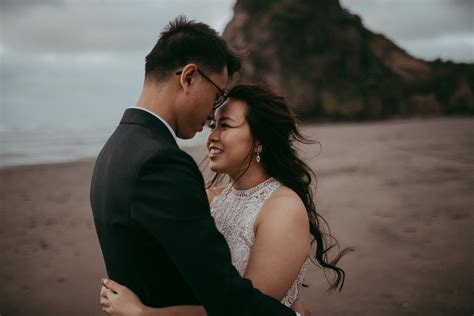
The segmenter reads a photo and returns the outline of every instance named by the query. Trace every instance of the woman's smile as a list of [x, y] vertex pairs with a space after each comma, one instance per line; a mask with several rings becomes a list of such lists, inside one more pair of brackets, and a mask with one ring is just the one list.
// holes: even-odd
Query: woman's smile
[[211, 159], [215, 158], [219, 156], [223, 153], [223, 150], [215, 146], [210, 146], [209, 149], [209, 158]]

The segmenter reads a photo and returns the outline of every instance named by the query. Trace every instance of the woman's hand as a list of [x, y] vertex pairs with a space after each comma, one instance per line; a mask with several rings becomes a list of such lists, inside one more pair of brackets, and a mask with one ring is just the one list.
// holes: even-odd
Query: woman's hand
[[135, 294], [128, 288], [114, 281], [106, 279], [102, 279], [102, 287], [100, 293], [100, 303], [104, 312], [110, 315], [117, 316], [125, 315], [132, 316], [143, 316], [146, 307]]
[[291, 309], [296, 312], [297, 312], [303, 316], [310, 316], [312, 315], [311, 312], [304, 301], [303, 298], [298, 297], [296, 301], [292, 304]]

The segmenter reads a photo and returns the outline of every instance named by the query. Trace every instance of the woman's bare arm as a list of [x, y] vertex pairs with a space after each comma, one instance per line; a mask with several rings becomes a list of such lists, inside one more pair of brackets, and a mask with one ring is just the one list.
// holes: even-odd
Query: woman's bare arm
[[203, 316], [207, 315], [207, 314], [203, 306], [189, 305], [190, 306], [184, 305], [176, 306], [162, 308], [156, 308], [146, 307], [141, 316], [198, 316]]
[[206, 316], [207, 314], [205, 310], [202, 306], [192, 305], [184, 305], [161, 308], [154, 308], [145, 306], [135, 294], [129, 288], [111, 280], [103, 280], [103, 285], [100, 294], [100, 303], [104, 312], [110, 315], [117, 316], [127, 315], [128, 316]]
[[298, 195], [290, 189], [282, 186], [278, 189], [267, 199], [258, 216], [254, 226], [255, 236], [255, 242], [250, 252], [250, 256], [244, 277], [251, 280], [254, 286], [266, 294], [279, 300], [283, 299], [296, 278], [302, 266], [309, 254], [309, 243], [310, 239], [309, 222], [305, 207]]

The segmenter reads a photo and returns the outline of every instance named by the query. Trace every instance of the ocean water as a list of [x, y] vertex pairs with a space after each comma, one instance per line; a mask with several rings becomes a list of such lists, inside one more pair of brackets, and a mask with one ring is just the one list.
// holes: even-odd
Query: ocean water
[[[37, 128], [33, 129], [5, 128], [0, 129], [0, 166], [13, 166], [63, 162], [96, 157], [107, 140], [114, 130], [116, 126], [108, 126], [110, 127], [88, 128]], [[199, 133], [191, 140], [178, 140], [179, 147], [184, 147], [204, 145], [209, 130], [205, 129], [203, 132]]]

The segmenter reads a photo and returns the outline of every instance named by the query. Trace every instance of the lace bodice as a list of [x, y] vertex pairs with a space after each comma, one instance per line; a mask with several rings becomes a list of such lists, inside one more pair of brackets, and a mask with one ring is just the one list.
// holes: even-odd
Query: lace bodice
[[[262, 207], [264, 202], [281, 184], [274, 178], [269, 178], [255, 187], [245, 190], [236, 190], [230, 183], [224, 188], [222, 192], [213, 199], [211, 203], [211, 213], [218, 229], [224, 236], [229, 246], [232, 259], [232, 263], [242, 276], [245, 272], [248, 262], [251, 248], [255, 242], [254, 227], [254, 223], [259, 212]], [[287, 306], [291, 306], [298, 296], [298, 290], [303, 280], [307, 264], [307, 260], [303, 265], [296, 279], [284, 298], [281, 302]]]

